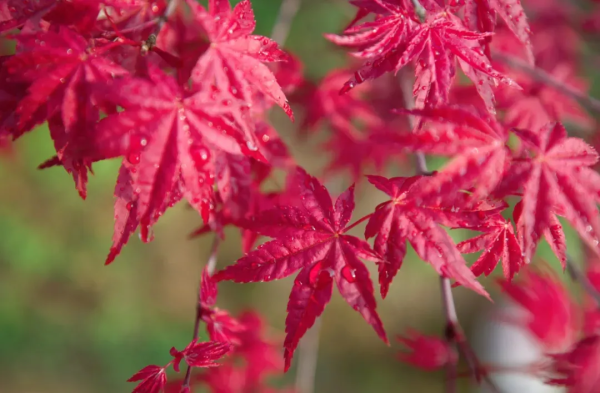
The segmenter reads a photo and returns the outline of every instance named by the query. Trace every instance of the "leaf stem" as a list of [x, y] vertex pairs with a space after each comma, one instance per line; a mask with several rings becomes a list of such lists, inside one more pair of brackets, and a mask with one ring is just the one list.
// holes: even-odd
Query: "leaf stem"
[[[218, 254], [218, 250], [220, 242], [219, 236], [215, 234], [208, 259], [206, 265], [207, 272], [211, 275], [213, 274], [216, 268], [217, 258]], [[202, 308], [200, 304], [200, 299], [198, 299], [196, 306], [196, 313], [193, 334], [192, 340], [197, 339], [199, 335], [200, 324], [202, 317]], [[189, 387], [191, 375], [191, 367], [188, 365], [184, 379], [181, 386], [182, 392]], [[201, 280], [199, 282], [198, 294], [200, 292]]]
[[289, 34], [293, 20], [300, 7], [301, 0], [282, 0], [277, 18], [272, 31], [271, 38], [282, 46], [283, 46]]
[[589, 109], [600, 112], [600, 100], [590, 96], [570, 86], [559, 80], [541, 68], [532, 66], [525, 61], [505, 53], [494, 52], [493, 57], [510, 66], [525, 72], [535, 79], [555, 89], [561, 93], [571, 97], [578, 101]]
[[582, 273], [578, 266], [574, 263], [572, 258], [567, 255], [566, 264], [566, 269], [572, 280], [580, 284], [583, 289], [591, 298], [595, 300], [600, 308], [600, 292], [597, 290], [584, 273]]
[[348, 232], [350, 230], [361, 223], [370, 218], [375, 213], [370, 213], [372, 214], [369, 214], [356, 221], [344, 229], [344, 233]]

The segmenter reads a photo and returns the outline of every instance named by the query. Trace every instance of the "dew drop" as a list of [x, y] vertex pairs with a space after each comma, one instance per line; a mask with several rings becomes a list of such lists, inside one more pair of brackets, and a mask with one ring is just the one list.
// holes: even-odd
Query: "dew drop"
[[141, 159], [140, 153], [136, 152], [133, 152], [128, 154], [127, 159], [130, 164], [135, 165], [139, 163]]
[[332, 279], [331, 273], [330, 269], [324, 267], [324, 261], [319, 261], [310, 269], [309, 274], [309, 283], [313, 288], [318, 289], [322, 289], [331, 283]]
[[350, 267], [349, 265], [346, 265], [342, 268], [341, 273], [342, 277], [351, 283], [354, 283], [356, 280], [355, 270]]
[[257, 151], [258, 149], [258, 148], [252, 141], [248, 141], [246, 142], [247, 148], [251, 151]]

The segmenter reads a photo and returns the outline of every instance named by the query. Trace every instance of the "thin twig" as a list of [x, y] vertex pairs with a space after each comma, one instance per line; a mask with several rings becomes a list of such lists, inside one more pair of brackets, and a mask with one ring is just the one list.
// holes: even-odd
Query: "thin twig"
[[[445, 335], [446, 339], [449, 343], [455, 343], [457, 335], [461, 333], [456, 331], [459, 326], [452, 291], [450, 280], [446, 277], [440, 276], [440, 285], [442, 297], [442, 301], [446, 323]], [[446, 374], [446, 393], [452, 393], [456, 391], [457, 363], [451, 362], [447, 365]], [[472, 371], [470, 363], [468, 368]]]
[[176, 11], [179, 7], [180, 0], [171, 0], [168, 4], [163, 14], [159, 17], [155, 27], [152, 33], [148, 37], [142, 46], [142, 51], [145, 53], [149, 52], [156, 44], [158, 35], [168, 20]]
[[566, 263], [566, 269], [572, 280], [580, 284], [583, 289], [589, 296], [595, 300], [600, 308], [600, 293], [594, 286], [590, 281], [586, 275], [580, 271], [579, 267], [575, 264], [570, 256], [567, 256]]
[[[401, 72], [400, 76], [400, 80], [401, 90], [405, 107], [408, 111], [414, 109], [414, 102], [412, 84], [411, 78], [408, 77], [408, 73], [407, 68]], [[415, 167], [418, 175], [428, 176], [432, 174], [428, 170], [425, 155], [420, 152], [415, 152]], [[415, 118], [413, 115], [409, 115], [408, 118], [409, 125], [412, 130], [414, 130], [416, 126]]]
[[[220, 242], [219, 236], [215, 234], [208, 259], [206, 265], [207, 272], [211, 275], [213, 274], [216, 268], [217, 259], [218, 253], [218, 249]], [[202, 317], [202, 308], [198, 299], [196, 306], [196, 313], [193, 334], [192, 340], [198, 339], [199, 333], [200, 324]], [[185, 388], [189, 388], [189, 386], [191, 375], [191, 367], [188, 365], [184, 379], [182, 383], [182, 392]], [[201, 287], [201, 279], [199, 283], [198, 293], [200, 293]]]
[[[446, 323], [445, 334], [447, 342], [456, 346], [465, 358], [471, 374], [479, 383], [479, 377], [482, 373], [482, 369], [479, 364], [476, 354], [473, 352], [465, 338], [464, 333], [458, 319], [452, 292], [452, 286], [449, 278], [440, 276], [440, 285], [442, 297], [442, 301]], [[406, 109], [413, 109], [414, 105], [414, 99], [412, 93], [412, 86], [411, 79], [406, 72], [401, 74], [400, 81], [404, 102]], [[450, 362], [447, 367], [446, 372], [446, 393], [454, 393], [456, 390], [456, 382], [458, 374], [458, 362]], [[415, 153], [415, 168], [417, 175], [429, 176], [432, 174], [428, 169], [424, 153]], [[498, 393], [499, 389], [495, 385], [484, 372], [483, 377], [486, 382], [493, 392]], [[408, 119], [410, 127], [414, 130], [416, 122], [413, 116], [409, 115]]]
[[493, 57], [510, 66], [525, 72], [535, 79], [553, 88], [561, 93], [569, 96], [575, 99], [588, 108], [595, 111], [600, 112], [600, 100], [590, 96], [566, 84], [544, 70], [540, 68], [531, 66], [529, 63], [516, 57], [506, 54], [507, 53], [494, 52]]
[[179, 6], [180, 0], [171, 0], [168, 5], [164, 12], [159, 18], [154, 31], [154, 36], [158, 36], [164, 25], [173, 14], [175, 13]]
[[271, 38], [282, 46], [283, 46], [289, 34], [293, 20], [300, 7], [301, 0], [282, 0], [278, 15], [272, 31]]
[[426, 17], [426, 11], [424, 7], [421, 4], [419, 0], [411, 0], [413, 5], [414, 6], [416, 15], [418, 16], [421, 21], [424, 21]]
[[302, 393], [314, 393], [314, 381], [315, 379], [318, 356], [319, 338], [321, 325], [321, 319], [317, 318], [314, 324], [305, 335], [302, 340], [299, 350], [299, 360], [296, 373], [296, 378], [295, 387], [297, 392]]

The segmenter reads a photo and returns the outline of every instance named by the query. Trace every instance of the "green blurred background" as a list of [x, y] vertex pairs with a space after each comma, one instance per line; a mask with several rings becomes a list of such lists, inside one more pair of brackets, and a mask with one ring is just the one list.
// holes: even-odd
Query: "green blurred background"
[[[79, 199], [70, 177], [60, 168], [38, 171], [35, 166], [55, 154], [46, 129], [29, 134], [16, 143], [14, 155], [0, 159], [0, 393], [130, 392], [134, 385], [124, 382], [136, 371], [148, 364], [165, 364], [169, 359], [168, 349], [172, 346], [180, 348], [189, 342], [192, 330], [198, 277], [213, 239], [209, 236], [189, 241], [187, 235], [201, 223], [197, 214], [181, 203], [166, 213], [155, 228], [155, 241], [145, 245], [134, 236], [114, 263], [107, 268], [102, 264], [110, 246], [113, 225], [112, 192], [119, 164], [116, 160], [96, 164], [86, 202]], [[423, 373], [395, 361], [396, 343], [390, 348], [382, 344], [368, 325], [336, 293], [323, 318], [315, 392], [442, 392], [443, 373]], [[390, 338], [411, 326], [432, 333], [442, 333], [440, 293], [435, 272], [411, 252], [385, 300], [378, 307]], [[339, 32], [352, 16], [352, 9], [342, 1], [304, 0], [294, 21], [286, 47], [302, 59], [308, 78], [318, 79], [334, 68], [344, 64], [344, 52], [335, 49], [321, 35], [326, 32]], [[272, 335], [282, 337], [287, 299], [292, 283], [291, 278], [266, 284], [221, 284], [219, 306], [235, 312], [250, 307], [258, 307], [272, 327]], [[317, 175], [327, 159], [316, 148], [318, 141], [300, 143], [294, 137], [297, 128], [276, 109], [272, 119], [280, 134], [288, 143], [297, 162]], [[487, 301], [459, 287], [455, 292], [460, 317], [467, 330], [473, 317], [490, 305]], [[257, 23], [256, 34], [269, 35], [279, 8], [279, 0], [253, 0]], [[229, 230], [219, 253], [219, 266], [230, 264], [241, 256], [237, 231]], [[384, 196], [359, 186], [355, 218], [369, 213]], [[545, 242], [539, 251], [553, 266], [557, 264]], [[578, 255], [576, 238], [568, 232], [569, 248]], [[283, 381], [294, 383], [293, 367]], [[335, 184], [336, 192], [348, 185], [346, 178], [342, 184]], [[353, 232], [359, 236], [364, 227], [359, 225]], [[466, 234], [455, 232], [457, 239]], [[484, 280], [488, 288], [492, 281]]]

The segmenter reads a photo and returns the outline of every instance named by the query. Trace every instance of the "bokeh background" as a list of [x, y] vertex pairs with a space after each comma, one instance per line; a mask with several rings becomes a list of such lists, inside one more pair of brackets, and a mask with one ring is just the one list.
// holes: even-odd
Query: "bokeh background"
[[[119, 163], [115, 160], [96, 164], [86, 202], [79, 198], [68, 175], [60, 168], [38, 171], [35, 166], [55, 154], [48, 133], [38, 129], [16, 143], [12, 155], [0, 157], [0, 371], [0, 393], [82, 393], [130, 392], [134, 386], [124, 381], [146, 364], [165, 364], [169, 358], [168, 350], [172, 346], [180, 348], [189, 342], [192, 330], [198, 278], [209, 251], [211, 235], [189, 241], [188, 234], [201, 224], [200, 217], [183, 203], [168, 211], [155, 228], [155, 241], [145, 245], [134, 236], [113, 265], [105, 267], [103, 263], [110, 245], [113, 224], [112, 193]], [[397, 344], [387, 347], [381, 343], [372, 329], [336, 293], [322, 320], [316, 392], [442, 392], [444, 373], [423, 373], [396, 361]], [[410, 326], [434, 334], [441, 333], [443, 326], [438, 280], [435, 271], [410, 252], [385, 301], [379, 301], [378, 309], [391, 339]], [[339, 32], [352, 16], [353, 10], [345, 1], [304, 0], [292, 26], [286, 46], [303, 61], [307, 77], [316, 80], [345, 63], [346, 55], [321, 37], [325, 32]], [[283, 338], [286, 303], [293, 278], [263, 284], [221, 284], [219, 306], [235, 313], [246, 308], [256, 308], [264, 314], [273, 336]], [[319, 139], [302, 143], [297, 139], [297, 125], [291, 123], [276, 109], [272, 120], [298, 163], [317, 175], [328, 158], [318, 150]], [[472, 323], [491, 307], [491, 303], [459, 287], [455, 292], [460, 320], [470, 334], [478, 328]], [[280, 0], [253, 0], [257, 23], [256, 34], [269, 35], [279, 8]], [[220, 247], [218, 262], [220, 267], [234, 262], [241, 254], [238, 232], [228, 229], [226, 242]], [[383, 199], [382, 195], [362, 185], [357, 190], [356, 218], [368, 213]], [[544, 242], [538, 255], [558, 270], [558, 263]], [[575, 257], [579, 256], [578, 240], [567, 230], [569, 248]], [[348, 185], [348, 178], [340, 178], [329, 186], [337, 194]], [[397, 167], [389, 170], [394, 175], [411, 175], [409, 169]], [[293, 369], [276, 384], [294, 383]], [[492, 280], [485, 279], [484, 283], [496, 297]], [[466, 233], [454, 232], [456, 239], [464, 238]], [[365, 226], [359, 226], [354, 231], [358, 236]]]

